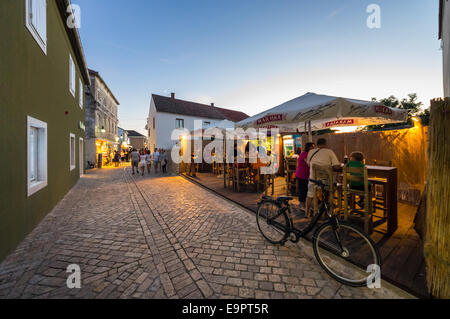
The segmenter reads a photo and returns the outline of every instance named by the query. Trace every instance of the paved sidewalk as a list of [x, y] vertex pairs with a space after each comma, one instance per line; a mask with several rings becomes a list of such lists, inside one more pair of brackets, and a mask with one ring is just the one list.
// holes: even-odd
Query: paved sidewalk
[[[292, 245], [278, 247], [265, 242], [257, 229], [254, 215], [179, 176], [132, 176], [127, 168], [90, 171], [0, 266], [0, 298], [403, 298], [411, 296], [385, 282], [382, 289], [352, 288], [341, 285], [329, 277], [317, 263], [308, 244]], [[81, 266], [82, 289], [71, 289], [66, 288], [67, 268], [71, 263]]]

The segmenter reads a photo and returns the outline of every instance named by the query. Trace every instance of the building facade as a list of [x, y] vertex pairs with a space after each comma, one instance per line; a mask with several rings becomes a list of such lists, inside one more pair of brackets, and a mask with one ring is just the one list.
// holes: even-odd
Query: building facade
[[147, 137], [135, 131], [131, 130], [126, 132], [128, 133], [127, 134], [130, 142], [130, 146], [135, 149], [139, 151], [139, 150], [148, 148], [148, 142]]
[[449, 0], [440, 0], [440, 19], [439, 24], [440, 28], [439, 33], [439, 38], [442, 42], [443, 58], [443, 68], [444, 90], [444, 97], [450, 97], [450, 4]]
[[0, 67], [2, 78], [0, 82], [0, 102], [2, 114], [0, 118], [0, 144], [4, 152], [0, 159], [0, 261], [5, 258], [52, 209], [76, 183], [84, 171], [83, 160], [85, 133], [83, 101], [85, 88], [89, 85], [89, 78], [82, 47], [77, 29], [67, 27], [69, 0], [17, 0], [12, 1], [0, 1], [0, 12], [5, 13], [0, 20], [1, 31], [3, 36], [0, 42]]
[[115, 150], [118, 150], [119, 141], [118, 134], [118, 108], [120, 104], [98, 72], [89, 70], [91, 84], [89, 90], [86, 91], [85, 105], [86, 131], [86, 155], [85, 157], [86, 163], [96, 163], [99, 167], [99, 154], [101, 154], [102, 166], [111, 161]]
[[177, 141], [172, 140], [172, 133], [175, 129], [184, 128], [190, 131], [194, 130], [194, 125], [195, 121], [202, 121], [204, 126], [213, 125], [217, 124], [224, 120], [228, 120], [234, 122], [238, 122], [247, 118], [249, 116], [242, 112], [221, 108], [215, 107], [214, 104], [208, 105], [176, 99], [173, 92], [170, 97], [166, 97], [154, 94], [152, 95], [147, 122], [146, 129], [148, 133], [148, 143], [150, 149], [159, 148], [170, 149]]

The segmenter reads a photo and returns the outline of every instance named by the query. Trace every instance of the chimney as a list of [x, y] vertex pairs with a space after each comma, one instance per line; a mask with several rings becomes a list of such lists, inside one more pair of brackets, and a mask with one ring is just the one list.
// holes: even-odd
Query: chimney
[[214, 107], [215, 106], [214, 103], [211, 103], [211, 106]]
[[171, 93], [171, 99], [174, 100], [175, 98], [175, 93]]

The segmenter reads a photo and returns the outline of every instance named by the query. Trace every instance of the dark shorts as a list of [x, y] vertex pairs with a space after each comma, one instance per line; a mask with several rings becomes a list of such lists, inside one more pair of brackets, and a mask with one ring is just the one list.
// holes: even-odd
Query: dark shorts
[[139, 161], [132, 161], [132, 167], [138, 167]]
[[308, 192], [308, 181], [309, 180], [296, 178], [298, 189], [298, 197], [300, 202], [304, 203], [306, 200]]

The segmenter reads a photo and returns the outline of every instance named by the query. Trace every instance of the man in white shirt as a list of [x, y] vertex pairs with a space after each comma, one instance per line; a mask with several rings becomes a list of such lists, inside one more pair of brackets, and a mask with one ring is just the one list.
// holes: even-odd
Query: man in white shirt
[[[333, 150], [327, 148], [327, 143], [326, 139], [318, 139], [317, 146], [318, 148], [310, 151], [306, 161], [310, 168], [310, 179], [315, 179], [313, 168], [313, 165], [326, 166], [332, 167], [334, 171], [341, 171], [341, 164], [337, 158]], [[308, 186], [308, 191], [306, 207], [306, 215], [309, 216], [309, 208], [312, 200], [314, 196], [314, 183], [310, 182]]]

